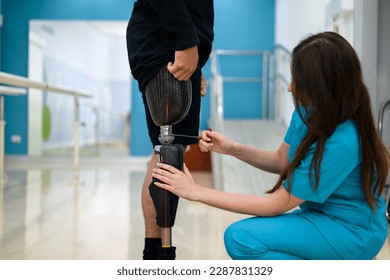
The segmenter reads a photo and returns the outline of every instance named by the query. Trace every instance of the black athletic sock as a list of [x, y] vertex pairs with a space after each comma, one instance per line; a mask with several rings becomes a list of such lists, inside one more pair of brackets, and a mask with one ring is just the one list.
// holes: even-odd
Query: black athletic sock
[[143, 260], [157, 260], [158, 258], [158, 248], [161, 247], [162, 242], [161, 239], [162, 238], [145, 238], [145, 246], [143, 252]]

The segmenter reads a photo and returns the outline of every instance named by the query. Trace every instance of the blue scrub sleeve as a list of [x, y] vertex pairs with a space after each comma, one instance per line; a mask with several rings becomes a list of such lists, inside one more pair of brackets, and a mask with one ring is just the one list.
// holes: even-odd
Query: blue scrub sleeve
[[[329, 138], [326, 144], [320, 169], [320, 179], [318, 188], [314, 190], [310, 182], [309, 171], [311, 162], [314, 155], [315, 145], [312, 146], [306, 155], [301, 161], [301, 163], [293, 173], [291, 180], [291, 193], [295, 196], [307, 201], [322, 203], [327, 200], [351, 173], [356, 168], [360, 161], [356, 151], [351, 151], [349, 147], [346, 146], [344, 142], [330, 140]], [[287, 179], [282, 185], [287, 189]]]

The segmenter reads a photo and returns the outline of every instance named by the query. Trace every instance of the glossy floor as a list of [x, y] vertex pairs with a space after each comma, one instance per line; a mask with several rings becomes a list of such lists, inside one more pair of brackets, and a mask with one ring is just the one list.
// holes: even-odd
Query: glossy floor
[[[141, 162], [117, 165], [107, 165], [103, 168], [95, 163], [95, 167], [81, 168], [78, 173], [71, 168], [55, 164], [46, 169], [38, 164], [24, 167], [20, 160], [17, 168], [6, 169], [6, 184], [0, 191], [0, 259], [54, 259], [126, 260], [141, 259], [144, 233], [140, 202], [140, 188], [145, 172], [146, 162]], [[177, 259], [230, 259], [225, 251], [222, 239], [224, 230], [231, 222], [246, 217], [180, 199], [176, 222], [173, 231], [173, 243], [177, 248]], [[197, 181], [212, 187], [211, 173], [195, 172], [194, 176]], [[387, 241], [377, 259], [390, 259], [390, 247]]]
[[[109, 170], [100, 169], [90, 170], [80, 170], [79, 176], [75, 176], [72, 170], [55, 169], [29, 170], [7, 170], [7, 184], [0, 191], [0, 259], [141, 259], [144, 233], [140, 202], [140, 188], [144, 175], [144, 171], [136, 171], [113, 168]], [[173, 242], [177, 249], [178, 259], [227, 259], [222, 242], [222, 236], [225, 226], [237, 218], [234, 214], [227, 216], [225, 212], [182, 200], [181, 199], [173, 233]], [[196, 176], [207, 181], [210, 175], [200, 173]]]

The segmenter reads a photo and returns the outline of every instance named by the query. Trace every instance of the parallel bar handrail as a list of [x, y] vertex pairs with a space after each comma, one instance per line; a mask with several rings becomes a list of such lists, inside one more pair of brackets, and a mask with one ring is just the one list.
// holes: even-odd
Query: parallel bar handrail
[[386, 100], [388, 101], [383, 102], [380, 107], [379, 111], [378, 120], [378, 132], [380, 136], [381, 137], [382, 137], [383, 131], [383, 121], [384, 113], [386, 109], [390, 104], [390, 100]]
[[[212, 51], [211, 58], [211, 88], [212, 90], [210, 114], [211, 125], [213, 129], [223, 132], [224, 96], [223, 91], [224, 83], [251, 83], [260, 84], [262, 88], [261, 90], [262, 108], [262, 117], [265, 118], [269, 115], [267, 103], [268, 102], [269, 86], [268, 82], [269, 78], [269, 62], [271, 61], [272, 51], [266, 50], [226, 50], [218, 49]], [[224, 76], [218, 68], [218, 59], [227, 56], [247, 57], [252, 56], [262, 58], [262, 74], [258, 77], [254, 76], [250, 77], [240, 76]], [[223, 189], [222, 161], [221, 156], [213, 153], [212, 157], [214, 172], [214, 178], [216, 185]]]
[[27, 90], [24, 88], [13, 87], [5, 86], [0, 86], [0, 94], [15, 95], [26, 94]]
[[[258, 83], [262, 84], [262, 95], [263, 117], [267, 117], [267, 103], [266, 105], [268, 91], [267, 86], [268, 74], [268, 63], [269, 57], [272, 53], [272, 51], [266, 50], [231, 50], [217, 49], [213, 51], [211, 57], [211, 71], [213, 83], [213, 90], [215, 97], [213, 98], [217, 100], [211, 104], [212, 110], [216, 107], [219, 120], [223, 111], [223, 98], [222, 94], [216, 85], [216, 84], [225, 82], [230, 83]], [[263, 73], [262, 77], [238, 77], [224, 76], [218, 73], [217, 58], [219, 56], [259, 56], [263, 57]]]
[[69, 88], [65, 87], [60, 87], [51, 85], [44, 83], [31, 80], [24, 77], [2, 72], [0, 72], [0, 83], [16, 86], [30, 88], [47, 91], [70, 95], [75, 96], [84, 97], [88, 98], [93, 96], [90, 93]]
[[87, 104], [95, 115], [96, 119], [95, 128], [95, 143], [98, 144], [99, 144], [99, 133], [100, 121], [99, 114], [102, 113], [114, 115], [120, 118], [127, 120], [125, 119], [129, 117], [129, 112], [120, 111], [118, 110], [94, 104]]
[[[268, 118], [272, 117], [278, 120], [282, 118], [282, 109], [281, 94], [284, 88], [288, 86], [290, 82], [290, 63], [292, 52], [282, 45], [277, 44], [272, 50], [224, 50], [218, 49], [213, 51], [211, 55], [211, 86], [212, 92], [210, 105], [210, 117], [211, 125], [215, 130], [223, 131], [224, 98], [223, 93], [223, 83], [259, 83], [262, 87], [262, 118]], [[224, 76], [218, 68], [218, 58], [224, 56], [263, 56], [262, 73], [262, 77], [236, 77]], [[219, 155], [212, 153], [214, 169], [214, 179], [217, 186], [223, 187], [222, 161]], [[274, 106], [272, 110], [270, 108], [271, 104]]]
[[274, 49], [277, 50], [275, 49], [279, 49], [285, 52], [287, 55], [292, 56], [292, 52], [282, 45], [278, 44], [276, 45], [275, 45]]
[[127, 117], [128, 113], [128, 112], [121, 111], [114, 109], [106, 107], [93, 104], [87, 104], [87, 106], [91, 107], [92, 110], [95, 110], [100, 112], [109, 114], [116, 115], [120, 117]]
[[290, 83], [291, 82], [287, 80], [284, 76], [279, 73], [276, 75], [277, 79], [281, 80], [284, 84], [288, 86]]
[[234, 55], [257, 56], [261, 56], [267, 53], [270, 53], [270, 51], [264, 50], [265, 51], [255, 50], [229, 50], [217, 49], [212, 52], [217, 55]]
[[[379, 110], [378, 119], [378, 133], [381, 138], [383, 137], [383, 119], [385, 110], [390, 106], [390, 100], [389, 100], [382, 102], [382, 103]], [[389, 188], [387, 192], [386, 203], [386, 217], [389, 222], [390, 222], [389, 204], [390, 202], [390, 190]]]
[[79, 98], [90, 98], [94, 96], [89, 93], [84, 91], [76, 90], [69, 88], [50, 85], [46, 83], [35, 81], [24, 77], [3, 72], [0, 72], [0, 84], [3, 84], [15, 86], [27, 88], [31, 88], [50, 92], [54, 92], [62, 94], [69, 95], [74, 97], [75, 109], [75, 114], [74, 137], [74, 161], [75, 177], [75, 181], [78, 181], [79, 157], [79, 134], [80, 124], [79, 115], [80, 117], [79, 109]]
[[292, 52], [285, 47], [279, 44], [275, 45], [273, 52], [274, 54], [274, 61], [275, 67], [273, 73], [273, 79], [274, 80], [270, 81], [274, 83], [273, 91], [274, 90], [273, 94], [277, 99], [278, 104], [275, 108], [275, 117], [278, 119], [282, 119], [283, 109], [282, 98], [282, 94], [286, 89], [290, 83], [290, 63], [292, 55]]
[[246, 77], [248, 78], [242, 77], [233, 77], [223, 76], [222, 78], [224, 82], [237, 83], [261, 83], [263, 82], [262, 78], [252, 77]]

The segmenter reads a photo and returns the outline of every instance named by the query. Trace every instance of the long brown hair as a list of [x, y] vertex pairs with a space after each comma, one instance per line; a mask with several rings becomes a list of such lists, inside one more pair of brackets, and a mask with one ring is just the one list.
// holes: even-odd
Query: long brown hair
[[[350, 119], [355, 122], [361, 142], [361, 155], [362, 185], [366, 199], [371, 209], [376, 205], [385, 185], [389, 169], [389, 154], [376, 130], [368, 90], [363, 80], [360, 62], [353, 48], [342, 36], [332, 32], [324, 32], [307, 37], [293, 49], [291, 66], [293, 93], [293, 97], [295, 104], [309, 105], [312, 110], [308, 111], [307, 106], [296, 106], [299, 115], [309, 128], [307, 133], [297, 149], [293, 159], [281, 174], [276, 184], [268, 193], [272, 193], [278, 189], [284, 180], [288, 180], [288, 191], [291, 191], [291, 177], [301, 160], [313, 144], [317, 143], [309, 172], [311, 187], [317, 189], [320, 179], [320, 167], [326, 141], [332, 134], [338, 125]], [[306, 116], [304, 119], [302, 110], [306, 110]]]

